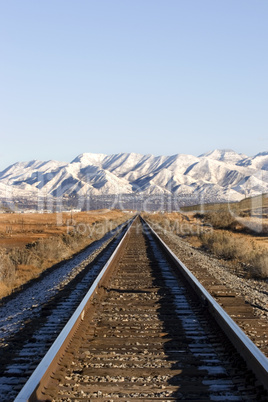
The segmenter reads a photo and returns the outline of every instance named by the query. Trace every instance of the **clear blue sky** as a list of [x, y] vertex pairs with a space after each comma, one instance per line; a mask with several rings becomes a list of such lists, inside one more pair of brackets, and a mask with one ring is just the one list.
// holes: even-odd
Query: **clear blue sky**
[[268, 148], [268, 0], [35, 0], [0, 0], [0, 138], [0, 171], [13, 162], [35, 159], [69, 161], [82, 152], [108, 153], [133, 152], [171, 155], [177, 153], [199, 154], [217, 148], [230, 148], [251, 156]]

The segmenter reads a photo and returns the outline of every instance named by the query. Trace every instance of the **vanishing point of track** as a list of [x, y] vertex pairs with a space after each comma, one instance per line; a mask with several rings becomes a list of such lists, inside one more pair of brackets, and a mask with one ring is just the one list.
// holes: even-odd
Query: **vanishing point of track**
[[[182, 400], [193, 401], [213, 400], [228, 401], [242, 401], [267, 400], [267, 360], [253, 344], [240, 342], [240, 334], [236, 327], [224, 315], [219, 318], [217, 312], [212, 313], [209, 296], [201, 293], [196, 284], [191, 285], [180, 272], [171, 255], [167, 255], [164, 247], [144, 223], [137, 219], [121, 242], [121, 247], [105, 266], [86, 297], [73, 317], [16, 399], [16, 401], [82, 401], [100, 400], [107, 401], [121, 400], [164, 401]], [[64, 333], [71, 329], [70, 336]]]

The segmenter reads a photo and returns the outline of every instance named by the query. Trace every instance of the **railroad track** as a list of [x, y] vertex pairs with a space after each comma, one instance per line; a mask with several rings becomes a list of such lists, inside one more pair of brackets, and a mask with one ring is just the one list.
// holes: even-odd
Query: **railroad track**
[[138, 401], [169, 401], [176, 400], [199, 401], [205, 400], [236, 401], [251, 401], [260, 400], [267, 401], [268, 375], [268, 360], [244, 334], [229, 317], [186, 269], [147, 226], [137, 219], [121, 241], [118, 249], [106, 264], [98, 276], [82, 302], [49, 351], [14, 401], [66, 401], [95, 400], [112, 401], [117, 399]]
[[83, 251], [73, 258], [46, 272], [37, 280], [27, 286], [21, 291], [7, 298], [0, 308], [0, 402], [12, 402], [18, 393], [62, 330], [64, 326], [80, 303], [102, 268], [117, 246], [128, 227], [128, 222], [106, 234], [101, 240], [93, 243]]

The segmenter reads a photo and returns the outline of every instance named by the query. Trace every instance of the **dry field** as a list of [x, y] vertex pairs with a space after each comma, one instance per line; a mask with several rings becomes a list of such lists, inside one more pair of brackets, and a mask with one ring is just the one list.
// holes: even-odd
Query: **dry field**
[[73, 213], [69, 212], [58, 213], [29, 213], [19, 214], [15, 213], [7, 214], [0, 214], [0, 247], [11, 247], [22, 246], [41, 238], [46, 238], [63, 234], [67, 234], [73, 226], [78, 226], [78, 230], [83, 231], [82, 226], [83, 224], [90, 225], [111, 220], [116, 220], [124, 215], [120, 211], [114, 210], [100, 210], [94, 211]]
[[263, 194], [255, 197], [246, 198], [238, 202], [228, 203], [219, 203], [203, 204], [184, 207], [181, 208], [182, 212], [201, 212], [205, 213], [212, 212], [216, 212], [220, 210], [225, 211], [230, 211], [238, 215], [243, 216], [261, 216], [268, 219], [268, 194]]
[[41, 272], [58, 262], [71, 257], [71, 256], [84, 248], [93, 241], [102, 237], [106, 232], [111, 230], [128, 219], [131, 215], [118, 210], [99, 210], [93, 211], [75, 213], [67, 212], [57, 214], [53, 213], [41, 214], [37, 213], [11, 214], [0, 214], [0, 298], [9, 294], [16, 288], [33, 278], [38, 276]]
[[234, 272], [249, 278], [257, 278], [268, 279], [268, 217], [247, 217], [234, 216], [223, 208], [207, 212], [193, 212], [189, 211], [182, 213], [167, 213], [147, 214], [143, 216], [153, 224], [160, 225], [164, 230], [172, 232], [188, 241], [193, 247], [212, 253], [217, 257], [224, 260], [230, 266], [230, 270]]

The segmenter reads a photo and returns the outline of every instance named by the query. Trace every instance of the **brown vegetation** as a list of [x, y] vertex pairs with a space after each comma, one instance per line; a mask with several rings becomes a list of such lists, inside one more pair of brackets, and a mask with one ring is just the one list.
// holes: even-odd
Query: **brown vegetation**
[[182, 236], [194, 246], [205, 249], [219, 258], [228, 260], [234, 264], [239, 264], [242, 266], [246, 276], [257, 278], [268, 278], [268, 251], [267, 242], [268, 238], [265, 235], [265, 231], [268, 226], [268, 219], [262, 219], [262, 231], [259, 230], [255, 232], [252, 230], [256, 218], [249, 219], [250, 227], [243, 228], [242, 223], [236, 219], [229, 211], [220, 204], [220, 210], [215, 210], [204, 213], [185, 213], [147, 214], [143, 216], [150, 221], [152, 225], [160, 225], [164, 230], [172, 232], [180, 236]]
[[257, 246], [257, 243], [252, 240], [250, 241], [248, 237], [246, 238], [241, 236], [237, 237], [227, 232], [221, 231], [215, 231], [211, 233], [205, 233], [201, 235], [201, 241], [203, 246], [205, 247], [218, 257], [230, 260], [237, 260], [247, 265], [247, 272], [249, 277], [268, 278], [268, 249], [266, 248]]
[[244, 214], [252, 216], [259, 214], [265, 215], [266, 219], [268, 216], [268, 194], [262, 194], [257, 196], [253, 197], [246, 198], [238, 202], [226, 203], [216, 203], [202, 204], [183, 207], [180, 209], [184, 212], [210, 212], [222, 210], [226, 210], [234, 212], [234, 213], [243, 215]]
[[83, 212], [74, 214], [70, 213], [56, 214], [0, 214], [0, 297], [7, 295], [15, 289], [33, 278], [39, 276], [41, 272], [58, 262], [70, 257], [87, 246], [93, 241], [101, 238], [107, 232], [111, 230], [128, 219], [130, 215], [117, 210], [110, 211], [106, 210]]
[[210, 222], [214, 228], [220, 228], [246, 232], [257, 232], [266, 235], [268, 234], [268, 194], [263, 194], [258, 196], [244, 199], [239, 202], [229, 203], [224, 203], [206, 204], [183, 207], [180, 209], [186, 213], [195, 213], [199, 218], [203, 218]]

